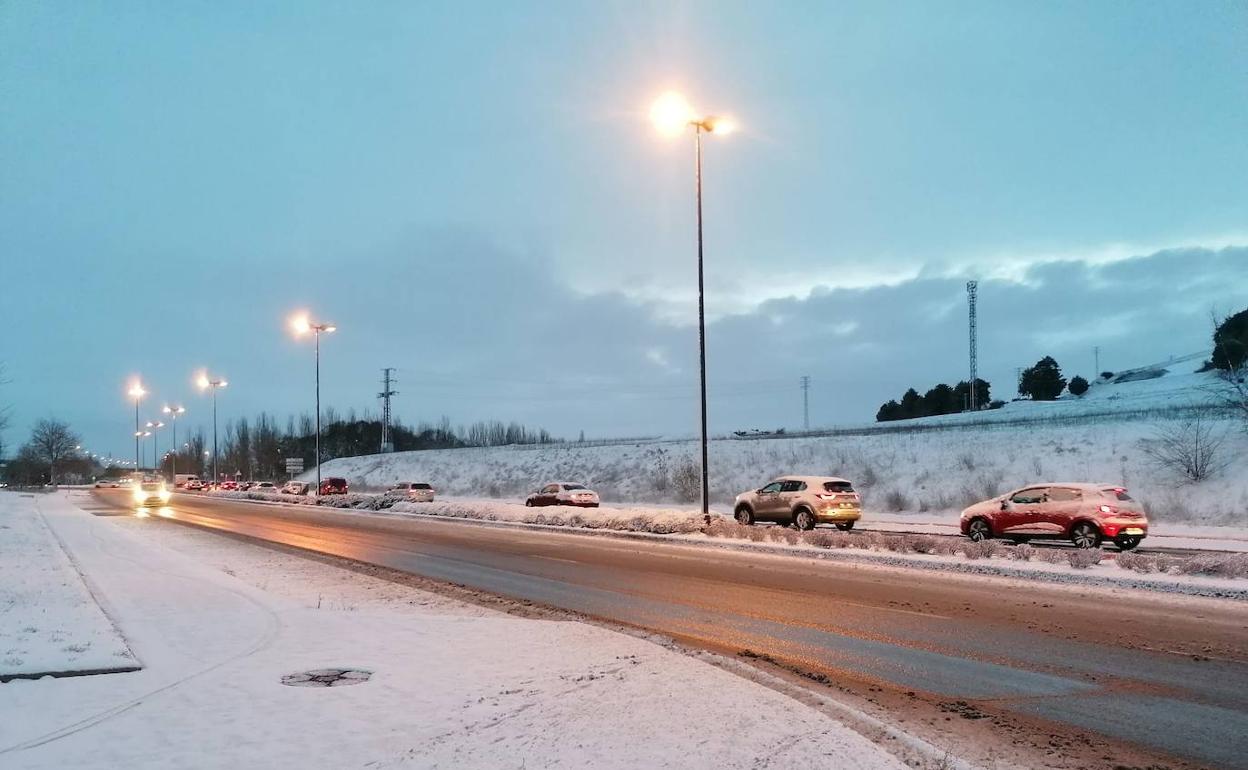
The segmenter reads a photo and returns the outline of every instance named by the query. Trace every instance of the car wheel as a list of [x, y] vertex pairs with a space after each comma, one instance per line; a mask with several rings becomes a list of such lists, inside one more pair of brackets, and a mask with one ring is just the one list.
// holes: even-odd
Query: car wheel
[[530, 499], [526, 499], [525, 503], [526, 507], [533, 507], [533, 501]]
[[742, 505], [735, 510], [734, 517], [739, 524], [746, 525], [753, 525], [755, 520], [752, 510], [746, 505]]
[[808, 508], [799, 508], [794, 515], [794, 523], [797, 529], [809, 531], [814, 529], [816, 521], [813, 513]]
[[853, 529], [855, 522], [853, 521], [847, 521], [845, 522], [840, 522], [836, 523], [837, 529], [841, 531], [849, 531]]
[[1073, 544], [1078, 548], [1087, 549], [1098, 547], [1101, 541], [1101, 536], [1099, 530], [1092, 524], [1088, 522], [1081, 522], [1072, 527], [1070, 538]]
[[982, 518], [975, 518], [968, 524], [967, 535], [973, 542], [979, 542], [992, 538], [991, 527], [988, 521]]
[[1113, 541], [1121, 551], [1128, 551], [1137, 547], [1143, 539], [1139, 536], [1131, 535], [1120, 535]]

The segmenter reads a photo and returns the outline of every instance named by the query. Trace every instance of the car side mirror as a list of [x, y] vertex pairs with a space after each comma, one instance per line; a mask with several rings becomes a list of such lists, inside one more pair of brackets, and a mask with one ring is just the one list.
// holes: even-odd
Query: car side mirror
[[1007, 499], [1001, 501], [1000, 508], [1001, 511], [1009, 510], [1010, 505], [1010, 501]]

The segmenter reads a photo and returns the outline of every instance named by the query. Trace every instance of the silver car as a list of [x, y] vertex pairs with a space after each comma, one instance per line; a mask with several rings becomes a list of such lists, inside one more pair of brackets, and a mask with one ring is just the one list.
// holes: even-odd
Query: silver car
[[434, 502], [435, 490], [430, 484], [422, 482], [400, 482], [391, 487], [387, 493], [393, 495], [402, 495], [406, 500], [414, 502]]

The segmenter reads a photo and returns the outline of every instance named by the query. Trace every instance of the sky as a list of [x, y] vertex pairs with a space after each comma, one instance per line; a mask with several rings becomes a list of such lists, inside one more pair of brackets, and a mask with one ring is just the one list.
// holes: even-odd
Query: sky
[[707, 342], [711, 431], [802, 427], [801, 376], [809, 375], [811, 426], [867, 423], [884, 400], [967, 377], [966, 280], [979, 280], [980, 372], [998, 397], [1010, 397], [1016, 369], [1052, 354], [1069, 374], [1093, 375], [1095, 346], [1104, 370], [1142, 365], [1208, 348], [1211, 316], [1248, 307], [1248, 6], [1241, 2], [529, 2], [125, 2], [0, 4], [0, 346], [11, 449], [45, 416], [68, 421], [92, 451], [131, 457], [134, 405], [124, 393], [135, 376], [152, 392], [139, 406], [145, 421], [164, 404], [186, 405], [180, 430], [210, 425], [212, 403], [191, 382], [202, 368], [231, 382], [220, 394], [220, 419], [313, 412], [313, 346], [287, 333], [286, 320], [299, 309], [340, 328], [322, 341], [322, 402], [340, 413], [377, 411], [382, 367], [396, 367], [399, 419], [518, 420], [568, 438], [696, 434], [698, 422], [693, 136], [663, 137], [647, 122], [650, 102], [674, 88], [705, 114], [731, 115], [741, 130], [704, 139]]

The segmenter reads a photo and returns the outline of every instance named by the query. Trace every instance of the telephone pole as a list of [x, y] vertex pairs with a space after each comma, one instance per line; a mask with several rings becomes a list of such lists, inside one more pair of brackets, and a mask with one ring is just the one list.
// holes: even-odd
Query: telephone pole
[[1101, 370], [1100, 369], [1099, 360], [1100, 346], [1094, 346], [1094, 378], [1099, 378]]
[[800, 380], [801, 386], [803, 393], [803, 424], [805, 432], [809, 432], [810, 428], [809, 423], [809, 398], [810, 377], [807, 375], [803, 375]]
[[381, 432], [381, 445], [380, 452], [389, 453], [394, 451], [391, 433], [391, 397], [397, 395], [397, 391], [392, 390], [392, 384], [398, 381], [391, 376], [394, 367], [383, 368], [383, 390], [378, 395], [383, 401]]

